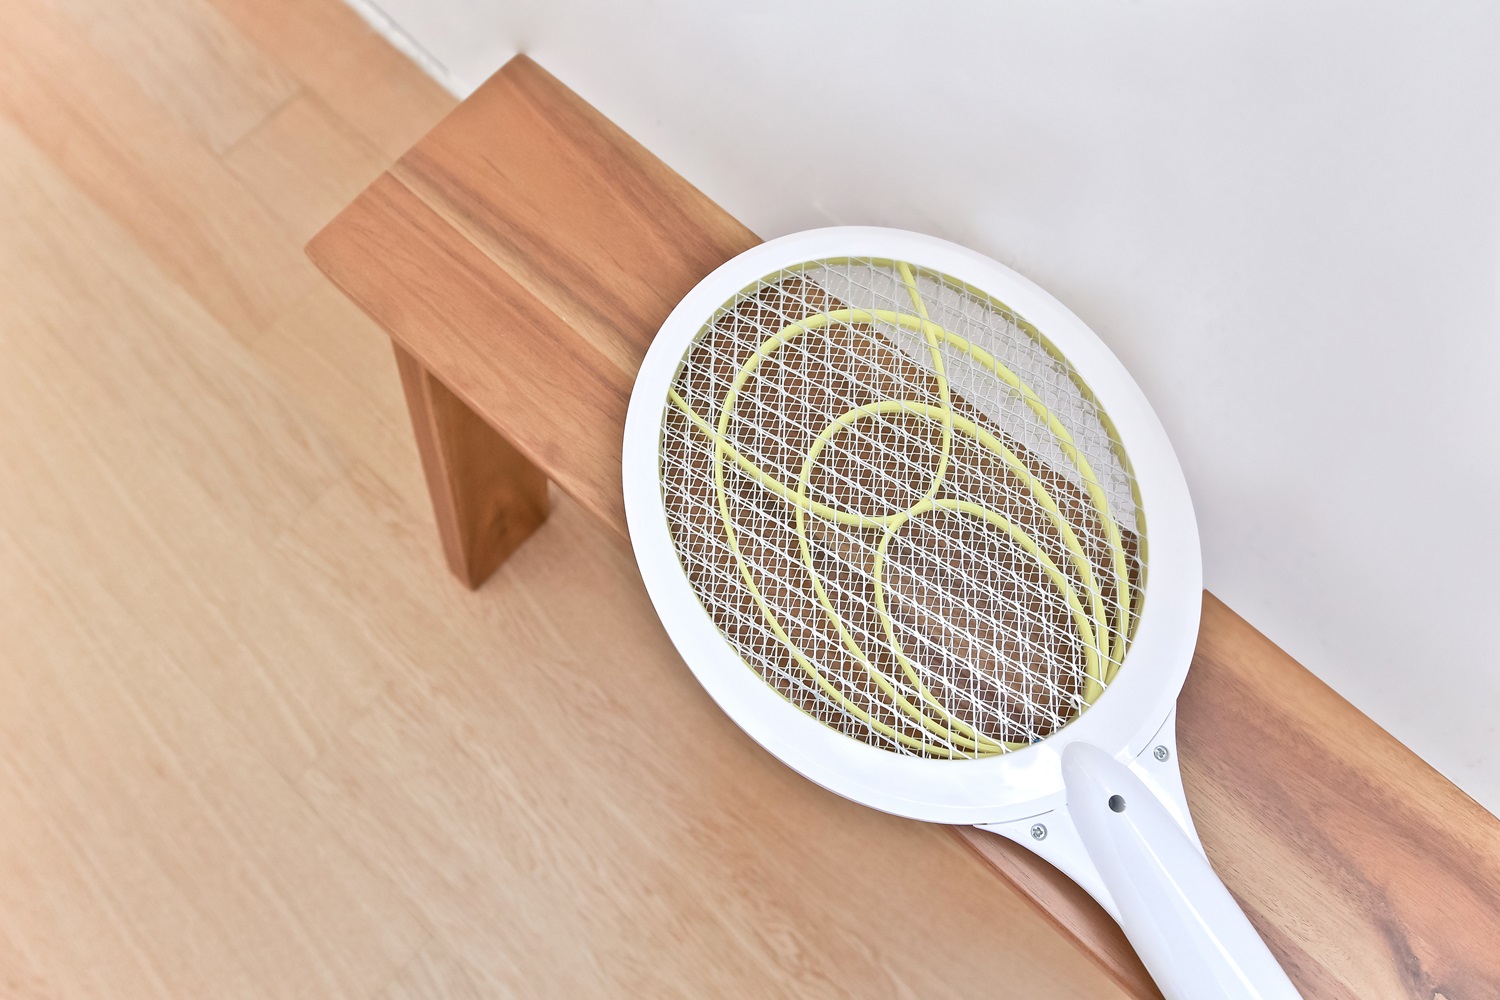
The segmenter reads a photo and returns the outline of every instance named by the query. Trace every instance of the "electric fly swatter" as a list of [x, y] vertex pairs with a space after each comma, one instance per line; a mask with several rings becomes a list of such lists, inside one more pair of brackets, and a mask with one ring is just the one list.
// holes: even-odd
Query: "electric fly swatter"
[[1202, 569], [1193, 510], [1179, 466], [1156, 416], [1118, 361], [1079, 319], [1027, 280], [981, 255], [931, 237], [877, 228], [835, 228], [797, 234], [751, 249], [707, 276], [671, 313], [644, 360], [630, 404], [624, 446], [625, 497], [633, 548], [656, 609], [685, 661], [721, 708], [768, 751], [823, 787], [880, 810], [927, 821], [972, 824], [1015, 840], [1069, 874], [1118, 920], [1168, 999], [1296, 997], [1297, 992], [1204, 857], [1188, 812], [1175, 757], [1174, 705], [1196, 644]]

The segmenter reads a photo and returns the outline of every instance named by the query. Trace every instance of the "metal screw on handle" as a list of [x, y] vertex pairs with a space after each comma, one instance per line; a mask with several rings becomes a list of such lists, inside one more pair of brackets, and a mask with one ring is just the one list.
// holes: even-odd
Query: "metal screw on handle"
[[1168, 760], [1169, 754], [1168, 748], [1164, 745], [1157, 745], [1153, 751], [1153, 755], [1157, 761], [1164, 762]]
[[1033, 839], [1039, 841], [1044, 840], [1047, 836], [1047, 829], [1045, 825], [1038, 823], [1032, 826], [1030, 832]]

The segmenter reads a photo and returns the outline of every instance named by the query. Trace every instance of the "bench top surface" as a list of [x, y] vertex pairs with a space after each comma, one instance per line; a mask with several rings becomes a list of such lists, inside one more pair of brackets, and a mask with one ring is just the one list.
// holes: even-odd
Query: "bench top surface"
[[[625, 534], [620, 464], [624, 416], [636, 369], [657, 329], [678, 300], [713, 268], [760, 239], [531, 61], [520, 56], [506, 65], [315, 237], [308, 249], [313, 261], [403, 347], [584, 507]], [[1500, 993], [1500, 822], [1209, 594], [1204, 615], [1195, 663], [1179, 702], [1178, 734], [1184, 778], [1199, 832], [1212, 862], [1308, 997], [1407, 997], [1492, 1000]], [[1090, 898], [1046, 863], [996, 836], [965, 829], [954, 831], [1134, 996], [1158, 996], [1118, 928]]]

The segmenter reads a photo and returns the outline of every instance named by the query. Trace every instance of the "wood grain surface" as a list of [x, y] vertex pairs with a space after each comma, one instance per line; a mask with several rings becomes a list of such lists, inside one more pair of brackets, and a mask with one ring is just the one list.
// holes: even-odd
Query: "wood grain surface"
[[[679, 296], [716, 265], [756, 241], [753, 236], [532, 62], [520, 57], [509, 64], [366, 191], [309, 245], [313, 260], [396, 340], [588, 510], [623, 533], [619, 441], [633, 373], [653, 334]], [[1188, 792], [1208, 854], [1309, 997], [1492, 999], [1500, 994], [1500, 823], [1209, 595], [1197, 658], [1180, 706], [1179, 733]], [[1005, 886], [1022, 894], [1132, 997], [1157, 995], [1118, 929], [1077, 887], [1025, 851], [975, 830], [953, 832], [986, 860]]]
[[[776, 766], [714, 713], [659, 628], [622, 539], [556, 491], [553, 517], [477, 594], [457, 588], [433, 550], [433, 521], [388, 336], [306, 262], [300, 243], [455, 104], [337, 0], [169, 0], [111, 5], [84, 0], [10, 0], [0, 5], [0, 588], [0, 996], [4, 1000], [426, 1000], [494, 998], [979, 996], [1001, 984], [1024, 995], [1076, 1000], [1119, 995], [1014, 895], [974, 879], [975, 863], [942, 833], [851, 807]], [[917, 893], [895, 895], [888, 874], [897, 867]]]
[[472, 590], [482, 584], [545, 520], [549, 509], [548, 482], [544, 473], [521, 454], [400, 347], [395, 346], [395, 356], [442, 543], [449, 569]]

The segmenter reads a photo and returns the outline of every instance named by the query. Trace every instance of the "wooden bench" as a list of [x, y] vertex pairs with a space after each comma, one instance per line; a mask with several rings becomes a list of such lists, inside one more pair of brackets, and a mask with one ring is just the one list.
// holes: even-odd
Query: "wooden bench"
[[[679, 298], [715, 266], [760, 240], [533, 62], [521, 56], [509, 63], [375, 182], [308, 245], [311, 259], [392, 337], [448, 564], [465, 585], [476, 588], [546, 518], [548, 480], [624, 535], [620, 466], [622, 426], [635, 371], [658, 327]], [[1202, 839], [1213, 862], [1307, 997], [1500, 999], [1500, 823], [1213, 597], [1206, 594], [1201, 639], [1178, 714], [1183, 773]], [[1134, 997], [1159, 996], [1117, 927], [1086, 895], [1048, 865], [997, 837], [960, 827], [954, 831]]]

